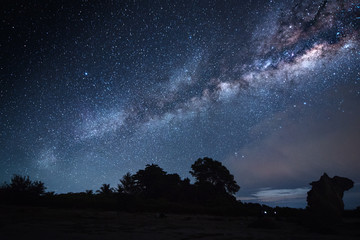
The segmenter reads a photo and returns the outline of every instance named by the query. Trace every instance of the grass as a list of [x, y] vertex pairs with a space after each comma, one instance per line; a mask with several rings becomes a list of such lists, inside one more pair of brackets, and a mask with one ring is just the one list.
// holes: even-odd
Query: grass
[[273, 229], [259, 227], [255, 228], [249, 226], [259, 220], [255, 217], [224, 217], [204, 215], [178, 214], [167, 214], [160, 219], [156, 213], [133, 213], [79, 209], [61, 209], [38, 207], [0, 206], [0, 240], [15, 239], [103, 239], [188, 239], [267, 239], [357, 239], [360, 234], [360, 219], [353, 218], [345, 219], [343, 224], [339, 225], [337, 233], [322, 234], [311, 231], [307, 228], [294, 222], [284, 219], [280, 221], [273, 219], [278, 227]]

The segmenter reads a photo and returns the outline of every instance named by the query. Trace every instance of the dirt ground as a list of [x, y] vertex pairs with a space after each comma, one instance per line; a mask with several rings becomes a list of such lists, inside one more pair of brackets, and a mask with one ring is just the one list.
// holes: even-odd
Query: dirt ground
[[360, 219], [346, 219], [342, 225], [340, 225], [338, 230], [331, 234], [322, 234], [313, 232], [306, 228], [297, 224], [283, 220], [279, 221], [274, 219], [269, 219], [271, 227], [270, 229], [248, 227], [257, 219], [249, 217], [223, 217], [199, 215], [183, 215], [167, 214], [163, 217], [153, 213], [130, 213], [88, 210], [40, 208], [31, 207], [0, 206], [0, 240], [15, 239], [133, 239], [139, 240], [148, 239], [155, 240], [172, 239], [253, 239], [359, 239], [360, 233]]

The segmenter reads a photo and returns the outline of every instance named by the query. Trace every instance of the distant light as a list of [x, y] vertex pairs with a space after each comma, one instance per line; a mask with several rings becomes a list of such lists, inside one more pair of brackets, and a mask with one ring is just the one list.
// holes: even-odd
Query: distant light
[[302, 103], [305, 105], [308, 103], [306, 102]]
[[88, 72], [85, 71], [84, 74], [86, 76], [88, 76]]
[[267, 211], [264, 211], [264, 214], [267, 214]]

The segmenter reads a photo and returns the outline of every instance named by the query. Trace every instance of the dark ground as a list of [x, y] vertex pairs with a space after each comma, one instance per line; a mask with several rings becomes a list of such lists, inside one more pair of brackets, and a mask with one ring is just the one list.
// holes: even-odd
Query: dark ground
[[160, 217], [155, 213], [130, 213], [110, 211], [66, 209], [59, 209], [40, 207], [30, 207], [8, 206], [2, 205], [0, 209], [0, 240], [15, 239], [141, 239], [247, 239], [359, 239], [360, 233], [360, 219], [350, 218], [344, 219], [343, 223], [338, 224], [331, 234], [317, 233], [295, 222], [284, 219], [276, 220], [274, 218], [262, 219], [265, 224], [259, 224], [260, 228], [248, 227], [258, 220], [254, 217], [232, 217], [197, 215], [182, 215], [168, 214], [164, 217]]

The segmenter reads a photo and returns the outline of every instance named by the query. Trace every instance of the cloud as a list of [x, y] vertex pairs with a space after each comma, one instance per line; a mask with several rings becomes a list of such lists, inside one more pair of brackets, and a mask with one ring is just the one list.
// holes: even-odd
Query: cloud
[[251, 201], [265, 203], [276, 203], [290, 201], [298, 200], [302, 200], [306, 199], [307, 193], [310, 189], [311, 188], [303, 187], [305, 188], [283, 189], [274, 189], [268, 188], [264, 189], [260, 189], [249, 197], [238, 197], [239, 200], [244, 201]]

